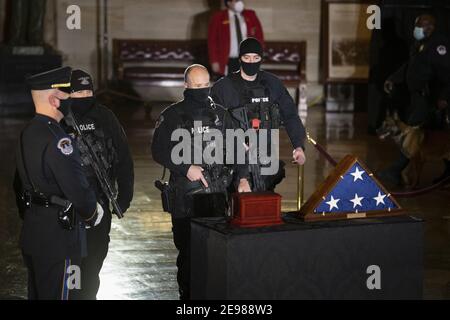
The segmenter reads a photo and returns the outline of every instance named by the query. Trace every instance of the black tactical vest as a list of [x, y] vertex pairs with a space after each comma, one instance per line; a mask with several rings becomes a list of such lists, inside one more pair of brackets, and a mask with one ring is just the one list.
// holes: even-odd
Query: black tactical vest
[[[191, 108], [187, 109], [183, 108], [176, 108], [175, 110], [182, 122], [178, 126], [178, 128], [183, 128], [190, 132], [192, 142], [194, 141], [194, 137], [200, 135], [202, 136], [211, 132], [212, 129], [219, 130], [225, 138], [224, 118], [224, 113], [222, 108], [216, 105], [211, 100], [211, 103], [206, 103], [204, 107]], [[194, 152], [203, 152], [209, 148], [215, 148], [215, 141], [205, 141], [202, 140], [201, 150], [197, 150], [198, 146], [192, 143], [191, 156], [192, 164], [194, 159]], [[224, 148], [225, 146], [225, 140], [224, 142]]]
[[[174, 180], [172, 175], [170, 182], [174, 191], [174, 202], [172, 214], [174, 217], [201, 216], [206, 213], [210, 215], [218, 212], [221, 214], [226, 211], [226, 198], [223, 193], [231, 182], [232, 172], [225, 166], [221, 164], [213, 164], [209, 165], [201, 164], [195, 164], [201, 166], [205, 169], [204, 174], [210, 185], [208, 190], [204, 189], [202, 183], [198, 181], [190, 181], [185, 177], [181, 177]], [[195, 108], [178, 108], [174, 109], [181, 121], [178, 127], [189, 131], [191, 135], [191, 141], [194, 142], [194, 136], [202, 135], [202, 150], [197, 150], [193, 142], [191, 145], [191, 163], [194, 164], [194, 152], [203, 152], [210, 147], [215, 149], [215, 141], [203, 141], [203, 135], [207, 134], [213, 129], [219, 130], [225, 138], [225, 119], [226, 113], [224, 109], [212, 102], [203, 106], [198, 106]], [[226, 144], [224, 139], [223, 146], [225, 149]], [[194, 122], [201, 122], [201, 125], [198, 124]]]
[[[114, 181], [117, 174], [118, 155], [114, 146], [111, 129], [107, 126], [106, 121], [103, 121], [96, 117], [87, 115], [77, 121], [85, 140], [95, 150], [98, 157], [103, 164], [107, 169], [107, 173], [110, 179]], [[97, 194], [101, 193], [101, 189], [98, 184], [95, 172], [89, 161], [88, 155], [80, 151], [80, 154], [83, 168], [88, 181], [95, 186]]]
[[241, 128], [245, 129], [249, 128], [258, 129], [278, 129], [280, 125], [280, 117], [278, 105], [271, 101], [270, 91], [263, 81], [257, 79], [254, 86], [250, 87], [240, 75], [235, 73], [230, 76], [235, 90], [239, 93], [240, 105], [246, 109], [248, 122], [247, 124], [247, 128], [241, 124]]

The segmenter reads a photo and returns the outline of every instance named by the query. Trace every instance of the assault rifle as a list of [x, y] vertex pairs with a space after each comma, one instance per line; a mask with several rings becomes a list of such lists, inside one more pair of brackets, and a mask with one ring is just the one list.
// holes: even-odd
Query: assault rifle
[[81, 153], [87, 158], [87, 162], [92, 166], [102, 191], [111, 203], [115, 213], [119, 219], [123, 218], [123, 212], [116, 199], [118, 192], [113, 182], [111, 182], [107, 173], [108, 163], [103, 154], [103, 147], [97, 142], [93, 141], [92, 137], [83, 135], [83, 134], [78, 124], [72, 111], [69, 114], [65, 119], [68, 125], [72, 126], [75, 130], [77, 140], [77, 144]]
[[[251, 176], [252, 184], [252, 191], [265, 191], [265, 183], [261, 175], [261, 170], [259, 162], [259, 153], [256, 149], [257, 154], [256, 155], [257, 163], [251, 165], [250, 160], [248, 165]], [[237, 120], [240, 124], [243, 130], [247, 131], [254, 128], [250, 128], [250, 126], [247, 111], [245, 106], [241, 106], [229, 109], [233, 118]], [[249, 156], [246, 157], [249, 159]]]

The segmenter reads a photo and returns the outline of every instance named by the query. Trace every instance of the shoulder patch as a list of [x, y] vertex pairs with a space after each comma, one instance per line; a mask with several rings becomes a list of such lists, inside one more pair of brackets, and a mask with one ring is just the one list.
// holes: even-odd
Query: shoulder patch
[[164, 120], [164, 116], [162, 115], [161, 114], [156, 122], [155, 126], [155, 130], [156, 129], [161, 125]]
[[447, 51], [447, 50], [446, 46], [442, 45], [441, 45], [436, 48], [438, 49], [436, 49], [439, 55], [446, 55]]
[[66, 137], [59, 140], [57, 144], [58, 149], [60, 150], [62, 154], [67, 155], [69, 155], [73, 153], [73, 148], [72, 143], [70, 139]]

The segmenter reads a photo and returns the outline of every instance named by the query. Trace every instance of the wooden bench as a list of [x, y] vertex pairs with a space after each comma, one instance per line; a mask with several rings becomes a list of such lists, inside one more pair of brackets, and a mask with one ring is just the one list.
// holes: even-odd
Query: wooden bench
[[[183, 73], [186, 67], [194, 62], [209, 66], [207, 54], [207, 40], [191, 40], [187, 41], [175, 40], [117, 39], [113, 39], [113, 53], [114, 75], [116, 79], [130, 82], [134, 85], [164, 87], [184, 87]], [[306, 42], [269, 42], [265, 42], [265, 47], [263, 68], [277, 75], [287, 87], [296, 89], [296, 99], [300, 109], [306, 108]]]

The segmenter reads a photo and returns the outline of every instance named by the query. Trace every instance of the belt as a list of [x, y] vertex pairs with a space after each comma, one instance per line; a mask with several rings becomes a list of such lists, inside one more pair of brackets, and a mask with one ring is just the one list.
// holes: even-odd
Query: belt
[[31, 207], [31, 205], [36, 205], [49, 208], [48, 207], [51, 205], [49, 197], [41, 193], [28, 192], [26, 190], [24, 193], [24, 199], [28, 207]]
[[71, 203], [69, 201], [62, 198], [54, 195], [48, 196], [42, 193], [31, 192], [29, 191], [25, 191], [24, 194], [24, 198], [26, 206], [29, 208], [33, 205], [37, 205], [43, 207], [48, 208], [52, 206], [67, 208], [70, 207]]

